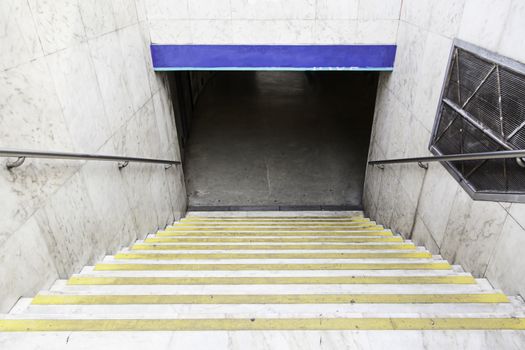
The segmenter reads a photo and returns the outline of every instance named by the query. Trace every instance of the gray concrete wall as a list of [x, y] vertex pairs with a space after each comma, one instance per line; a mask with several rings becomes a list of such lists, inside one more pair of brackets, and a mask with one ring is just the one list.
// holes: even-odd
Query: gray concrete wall
[[340, 44], [375, 43], [384, 44], [395, 43], [401, 4], [402, 0], [185, 0], [145, 0], [147, 7], [147, 14], [150, 25], [152, 41], [161, 44], [233, 44]]
[[[149, 51], [150, 38], [143, 1], [3, 0], [0, 4], [0, 148], [13, 148], [83, 152], [178, 159], [179, 153], [169, 94], [164, 79], [152, 72]], [[119, 248], [170, 222], [184, 211], [186, 201], [183, 176], [178, 166], [165, 171], [163, 166], [132, 164], [120, 171], [115, 163], [43, 160], [28, 160], [22, 167], [7, 171], [4, 158], [0, 160], [0, 312], [7, 311], [20, 296], [30, 296], [59, 278], [64, 278]]]
[[[522, 44], [525, 33], [525, 2], [518, 0], [491, 1], [487, 0], [404, 0], [397, 41], [398, 49], [394, 72], [382, 75], [380, 79], [369, 159], [408, 157], [428, 154], [428, 145], [453, 38], [456, 37], [525, 63], [525, 48]], [[473, 201], [440, 164], [431, 164], [427, 172], [416, 165], [388, 166], [383, 170], [368, 167], [364, 195], [365, 209], [371, 217], [413, 239], [453, 263], [459, 264], [477, 276], [487, 277], [495, 286], [511, 294], [525, 295], [525, 287], [523, 249], [525, 245], [525, 204]]]

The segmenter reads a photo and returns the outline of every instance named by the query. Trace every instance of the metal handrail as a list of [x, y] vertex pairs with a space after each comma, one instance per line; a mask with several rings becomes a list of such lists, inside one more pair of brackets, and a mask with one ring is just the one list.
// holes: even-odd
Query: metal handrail
[[476, 153], [457, 154], [445, 155], [429, 156], [425, 157], [403, 158], [383, 160], [376, 160], [367, 162], [370, 165], [382, 165], [389, 164], [412, 163], [418, 163], [421, 167], [425, 163], [447, 161], [457, 161], [480, 160], [501, 159], [516, 158], [517, 162], [521, 167], [525, 167], [525, 150], [507, 150], [505, 151], [482, 152]]
[[168, 168], [174, 165], [180, 164], [180, 161], [161, 159], [147, 158], [120, 156], [93, 154], [81, 153], [47, 151], [19, 150], [8, 149], [0, 149], [0, 157], [18, 157], [17, 161], [8, 161], [6, 165], [8, 169], [11, 169], [19, 166], [23, 164], [26, 158], [66, 159], [96, 161], [108, 161], [119, 162], [119, 168], [124, 168], [131, 162], [158, 164], [164, 164]]

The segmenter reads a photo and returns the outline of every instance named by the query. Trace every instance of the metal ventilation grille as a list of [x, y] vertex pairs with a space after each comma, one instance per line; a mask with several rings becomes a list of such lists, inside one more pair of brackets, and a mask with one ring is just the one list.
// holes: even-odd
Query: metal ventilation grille
[[[525, 149], [525, 65], [486, 51], [481, 48], [456, 40], [452, 53], [429, 149], [434, 153], [442, 155], [520, 149]], [[525, 202], [525, 169], [519, 166], [514, 159], [495, 159], [497, 160], [447, 162], [446, 166], [473, 198], [478, 199]]]

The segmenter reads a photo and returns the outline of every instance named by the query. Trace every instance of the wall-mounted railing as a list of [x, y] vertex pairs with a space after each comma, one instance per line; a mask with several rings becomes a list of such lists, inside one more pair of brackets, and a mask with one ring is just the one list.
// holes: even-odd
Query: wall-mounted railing
[[[525, 150], [506, 150], [504, 151], [499, 151], [472, 153], [440, 155], [424, 157], [404, 158], [368, 161], [368, 165], [374, 165], [382, 169], [387, 165], [392, 164], [416, 163], [421, 167], [427, 169], [430, 162], [443, 162], [450, 174], [454, 177], [473, 199], [482, 200], [525, 203]], [[480, 189], [479, 180], [470, 176], [476, 172], [481, 173], [485, 186], [488, 182], [491, 188], [490, 190]], [[466, 170], [464, 175], [459, 173], [452, 167], [447, 167], [447, 165], [453, 164], [458, 168]], [[505, 171], [502, 176], [498, 176], [498, 170], [503, 166], [510, 171]]]
[[15, 161], [8, 161], [5, 166], [9, 169], [15, 168], [21, 166], [27, 158], [42, 158], [49, 159], [72, 160], [102, 161], [117, 162], [119, 168], [124, 168], [131, 162], [156, 164], [163, 165], [167, 168], [180, 164], [180, 161], [162, 159], [146, 158], [121, 156], [107, 155], [80, 153], [44, 151], [22, 150], [4, 149], [0, 149], [0, 157], [17, 158]]
[[433, 162], [454, 161], [488, 160], [495, 159], [510, 159], [515, 158], [518, 165], [525, 168], [525, 150], [510, 150], [508, 151], [503, 151], [485, 152], [461, 154], [442, 155], [422, 157], [392, 159], [384, 160], [376, 160], [367, 162], [370, 165], [399, 164], [404, 163], [417, 163], [421, 166], [426, 168], [425, 163]]

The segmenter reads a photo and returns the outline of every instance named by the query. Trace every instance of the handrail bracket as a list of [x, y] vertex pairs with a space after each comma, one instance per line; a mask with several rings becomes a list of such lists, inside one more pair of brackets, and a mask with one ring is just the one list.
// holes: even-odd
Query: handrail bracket
[[17, 160], [13, 161], [7, 161], [6, 164], [7, 169], [12, 169], [20, 166], [25, 162], [26, 158], [26, 157], [21, 156], [23, 157], [18, 157]]

